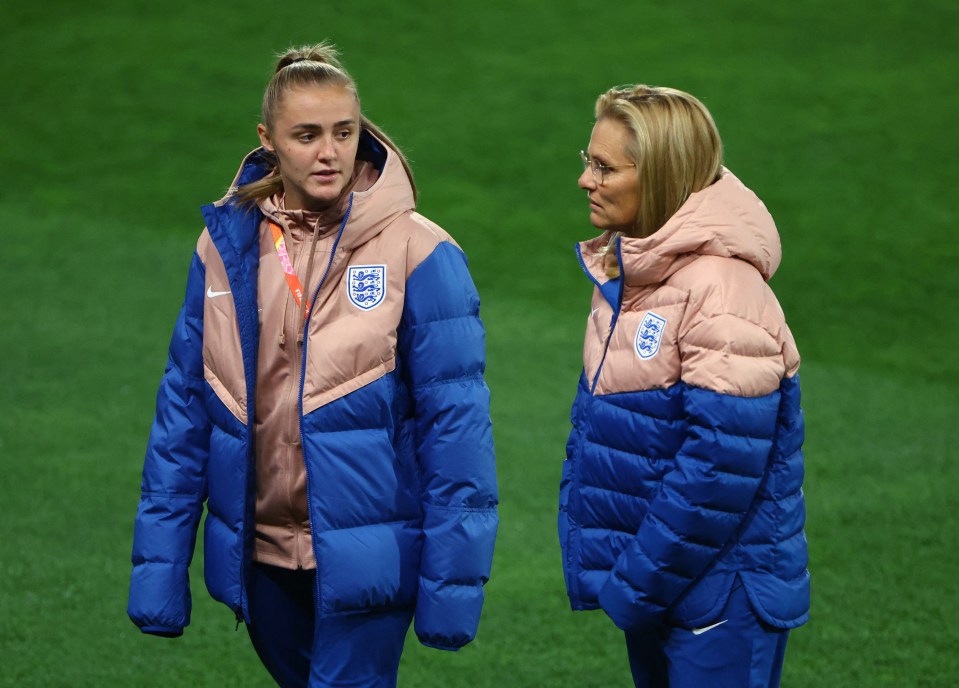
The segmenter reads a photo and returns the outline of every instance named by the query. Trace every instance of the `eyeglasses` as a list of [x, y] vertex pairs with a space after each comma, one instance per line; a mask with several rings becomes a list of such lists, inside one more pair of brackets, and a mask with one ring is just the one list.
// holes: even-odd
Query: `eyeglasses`
[[591, 159], [585, 151], [581, 150], [579, 154], [585, 170], [590, 168], [594, 181], [599, 185], [604, 185], [609, 174], [617, 170], [629, 167], [636, 167], [636, 163], [631, 163], [613, 166], [603, 164], [597, 161]]

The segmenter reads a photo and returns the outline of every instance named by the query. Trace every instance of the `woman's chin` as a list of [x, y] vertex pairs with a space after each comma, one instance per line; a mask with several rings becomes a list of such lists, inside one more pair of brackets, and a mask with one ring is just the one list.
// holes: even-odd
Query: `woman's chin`
[[594, 211], [591, 211], [589, 215], [589, 220], [592, 225], [596, 228], [600, 230], [604, 230], [608, 229], [608, 224], [602, 216], [598, 214]]

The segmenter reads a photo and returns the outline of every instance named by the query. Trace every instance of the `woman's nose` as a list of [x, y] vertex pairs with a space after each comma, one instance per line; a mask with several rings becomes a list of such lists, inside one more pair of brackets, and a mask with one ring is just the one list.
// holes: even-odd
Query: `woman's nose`
[[320, 143], [317, 153], [319, 159], [324, 160], [328, 160], [336, 157], [334, 142], [329, 138], [323, 138]]
[[594, 190], [597, 186], [591, 170], [592, 169], [586, 168], [580, 176], [578, 180], [578, 186], [583, 189], [590, 190]]

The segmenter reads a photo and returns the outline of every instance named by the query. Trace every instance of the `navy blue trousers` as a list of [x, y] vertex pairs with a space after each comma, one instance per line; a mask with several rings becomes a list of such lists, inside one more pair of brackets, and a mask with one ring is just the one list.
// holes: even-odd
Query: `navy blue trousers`
[[254, 563], [249, 598], [251, 622], [247, 627], [253, 645], [261, 660], [278, 685], [284, 688], [395, 688], [401, 653], [412, 615], [412, 610], [370, 613], [324, 618], [316, 618], [314, 600], [315, 571], [291, 570]]
[[753, 611], [741, 582], [737, 580], [728, 601], [717, 621], [699, 629], [690, 630], [676, 627], [661, 627], [646, 633], [626, 633], [627, 650], [634, 684], [638, 688], [778, 688], [789, 630], [774, 628], [759, 620]]

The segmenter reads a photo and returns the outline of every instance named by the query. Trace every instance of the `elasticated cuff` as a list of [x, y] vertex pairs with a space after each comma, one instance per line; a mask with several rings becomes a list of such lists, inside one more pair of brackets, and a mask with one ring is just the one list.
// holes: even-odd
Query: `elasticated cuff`
[[175, 638], [181, 636], [183, 633], [183, 628], [156, 626], [145, 626], [140, 629], [143, 633], [162, 637]]
[[420, 643], [424, 646], [434, 649], [450, 652], [456, 652], [462, 649], [458, 646], [448, 646], [436, 644], [431, 642], [427, 642], [420, 639]]

